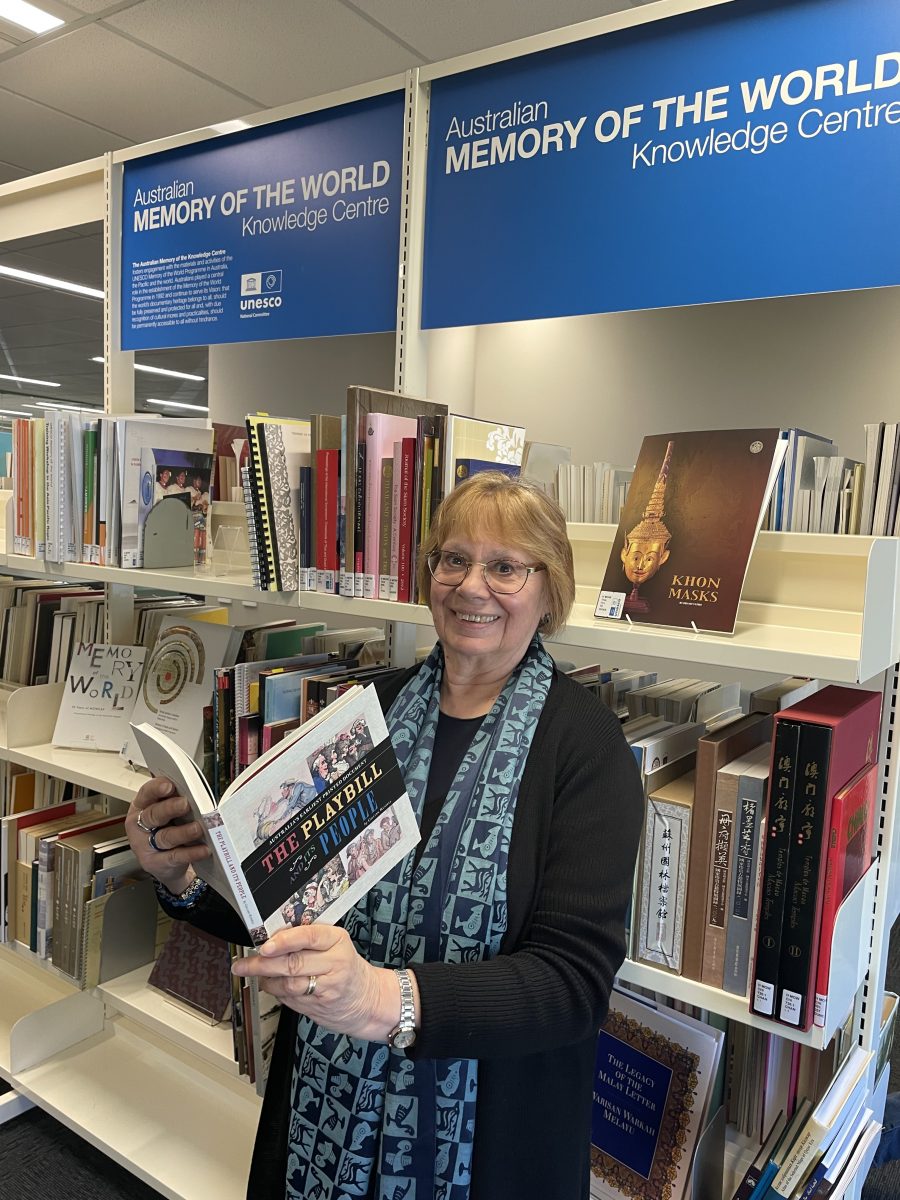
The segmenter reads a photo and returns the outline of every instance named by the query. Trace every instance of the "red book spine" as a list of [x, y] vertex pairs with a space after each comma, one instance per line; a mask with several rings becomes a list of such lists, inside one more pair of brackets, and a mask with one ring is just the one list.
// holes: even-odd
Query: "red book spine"
[[319, 571], [338, 571], [337, 553], [337, 511], [338, 501], [339, 451], [334, 448], [317, 450], [316, 495], [316, 566]]
[[825, 877], [816, 973], [814, 1023], [822, 1028], [826, 1022], [827, 1002], [833, 934], [838, 911], [843, 901], [871, 864], [878, 765], [871, 765], [863, 770], [844, 788], [839, 791], [833, 799], [826, 852], [824, 873]]
[[400, 522], [398, 556], [398, 602], [409, 602], [411, 597], [411, 578], [412, 568], [411, 561], [412, 547], [416, 444], [416, 438], [404, 438], [402, 442], [400, 498]]

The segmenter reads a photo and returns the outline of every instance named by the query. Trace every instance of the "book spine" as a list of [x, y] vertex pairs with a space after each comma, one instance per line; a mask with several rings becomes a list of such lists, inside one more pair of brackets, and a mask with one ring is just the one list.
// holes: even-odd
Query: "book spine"
[[706, 921], [701, 982], [720, 989], [723, 985], [729, 887], [731, 870], [738, 785], [738, 776], [722, 775], [717, 780], [713, 836], [709, 874]]
[[392, 478], [391, 528], [390, 599], [395, 601], [398, 597], [399, 553], [401, 509], [402, 444], [402, 440], [394, 443]]
[[800, 726], [792, 722], [784, 720], [777, 723], [774, 742], [773, 762], [769, 793], [769, 811], [767, 815], [766, 844], [761, 885], [760, 912], [756, 941], [751, 1009], [760, 1015], [771, 1017], [775, 1016], [787, 867], [790, 845], [791, 816], [794, 796]]
[[777, 1010], [780, 1021], [805, 1029], [812, 1023], [811, 980], [814, 966], [817, 925], [821, 922], [821, 872], [828, 803], [828, 782], [832, 727], [805, 723], [801, 727], [798, 747], [794, 805], [791, 826], [791, 848], [785, 887], [785, 903]]
[[752, 777], [742, 777], [738, 797], [736, 840], [733, 850], [733, 866], [723, 974], [723, 989], [733, 994], [743, 995], [747, 993], [753, 929], [757, 909], [758, 887], [763, 844], [762, 832], [765, 805], [764, 796], [765, 781]]
[[[311, 481], [313, 470], [312, 466], [301, 466], [299, 470], [299, 515], [298, 560], [301, 573], [316, 565], [311, 555], [312, 547], [309, 533], [312, 502], [312, 494]], [[303, 584], [301, 579], [300, 590], [308, 590]]]
[[316, 516], [320, 523], [321, 551], [321, 568], [317, 581], [317, 590], [334, 594], [339, 588], [338, 526], [339, 480], [339, 451], [333, 448], [319, 451], [322, 482]]
[[247, 883], [231, 838], [218, 811], [203, 817], [213, 849], [222, 867], [229, 884], [234, 902], [254, 945], [261, 945], [268, 937], [261, 915]]
[[404, 437], [401, 464], [400, 516], [398, 555], [398, 590], [397, 599], [402, 602], [409, 602], [411, 598], [411, 564], [414, 509], [414, 483], [416, 446], [415, 439]]
[[393, 479], [393, 457], [381, 459], [381, 485], [378, 560], [377, 568], [378, 580], [378, 599], [390, 600], [392, 513]]
[[683, 882], [686, 878], [687, 857], [690, 840], [691, 807], [670, 802], [661, 805], [651, 801], [648, 805], [643, 857], [640, 869], [637, 958], [642, 961], [680, 973], [684, 930], [684, 903]]
[[247, 420], [250, 490], [257, 532], [257, 550], [260, 572], [260, 585], [262, 590], [278, 590], [273, 531], [266, 489], [265, 461], [263, 457], [264, 445], [260, 424], [255, 421]]
[[358, 441], [356, 447], [356, 468], [354, 502], [354, 595], [358, 598], [362, 598], [364, 594], [365, 517], [366, 457], [366, 448], [365, 441]]
[[250, 466], [246, 465], [241, 468], [241, 482], [248, 532], [248, 549], [254, 586], [260, 590], [264, 590], [262, 579], [262, 569], [259, 554], [258, 528], [256, 518], [256, 506], [253, 499], [253, 487], [250, 476]]

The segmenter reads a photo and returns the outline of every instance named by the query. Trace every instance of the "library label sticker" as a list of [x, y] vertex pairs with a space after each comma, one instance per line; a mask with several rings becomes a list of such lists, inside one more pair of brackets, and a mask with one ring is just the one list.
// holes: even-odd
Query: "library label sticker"
[[594, 613], [595, 617], [622, 618], [627, 593], [605, 590], [600, 592]]
[[388, 331], [395, 328], [402, 176], [403, 93], [393, 93], [235, 133], [125, 163], [122, 218], [122, 349], [127, 350]]

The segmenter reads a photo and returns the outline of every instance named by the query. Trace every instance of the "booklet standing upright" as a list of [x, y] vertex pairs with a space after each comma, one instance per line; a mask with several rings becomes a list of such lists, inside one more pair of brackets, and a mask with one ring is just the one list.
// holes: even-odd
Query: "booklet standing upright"
[[315, 921], [335, 923], [419, 841], [419, 832], [374, 687], [354, 687], [267, 752], [231, 784], [217, 805], [206, 781], [191, 757], [168, 737], [144, 722], [132, 728], [152, 774], [169, 778], [191, 806], [191, 819], [200, 822], [212, 855], [194, 864], [195, 871], [236, 908], [257, 946], [281, 928]]

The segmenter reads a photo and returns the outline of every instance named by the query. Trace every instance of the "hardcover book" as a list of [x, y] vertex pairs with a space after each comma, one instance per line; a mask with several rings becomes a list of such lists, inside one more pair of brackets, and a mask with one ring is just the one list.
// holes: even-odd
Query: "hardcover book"
[[800, 726], [794, 799], [790, 825], [790, 847], [786, 876], [781, 960], [779, 966], [777, 1008], [779, 1019], [804, 1030], [813, 1023], [816, 951], [819, 945], [825, 877], [824, 858], [833, 795], [865, 767], [876, 762], [880, 716], [880, 696], [873, 692], [831, 685], [782, 713], [782, 718]]
[[636, 954], [637, 960], [659, 966], [678, 974], [681, 968], [688, 858], [690, 841], [694, 786], [693, 757], [689, 755], [686, 759], [669, 764], [654, 772], [660, 782], [649, 791], [639, 876], [638, 934]]
[[52, 741], [54, 746], [111, 751], [119, 751], [128, 733], [129, 723], [136, 699], [146, 652], [146, 647], [89, 643], [80, 643], [74, 652], [66, 680]]
[[330, 706], [275, 745], [227, 789], [217, 805], [196, 763], [175, 743], [148, 724], [134, 725], [134, 734], [153, 773], [170, 778], [191, 806], [192, 818], [200, 823], [212, 856], [195, 864], [196, 872], [234, 906], [257, 946], [279, 929], [316, 920], [334, 923], [418, 842], [418, 830], [374, 687], [352, 688]]
[[614, 988], [610, 998], [608, 1015], [598, 1037], [595, 1071], [591, 1145], [591, 1195], [599, 1200], [620, 1200], [625, 1197], [647, 1200], [680, 1200], [686, 1194], [696, 1142], [702, 1130], [724, 1038], [721, 1030]]
[[595, 616], [627, 617], [633, 622], [732, 633], [751, 553], [786, 447], [777, 429], [741, 429], [655, 435], [644, 438], [606, 568]]
[[467, 416], [450, 415], [447, 425], [447, 452], [445, 460], [443, 487], [445, 496], [474, 471], [468, 471], [462, 475], [457, 474], [457, 464], [479, 464], [475, 470], [499, 469], [504, 471], [509, 467], [521, 468], [525, 445], [525, 428]]
[[148, 977], [148, 984], [191, 1008], [214, 1024], [223, 1020], [231, 1003], [231, 953], [228, 943], [184, 921], [173, 921], [165, 944]]
[[824, 885], [815, 995], [814, 1024], [824, 1027], [827, 1013], [827, 997], [834, 927], [840, 905], [868, 868], [872, 860], [878, 767], [874, 764], [865, 768], [833, 797], [825, 854]]

